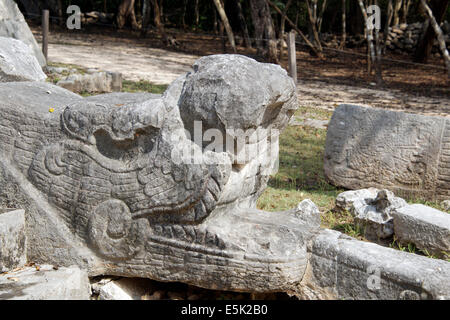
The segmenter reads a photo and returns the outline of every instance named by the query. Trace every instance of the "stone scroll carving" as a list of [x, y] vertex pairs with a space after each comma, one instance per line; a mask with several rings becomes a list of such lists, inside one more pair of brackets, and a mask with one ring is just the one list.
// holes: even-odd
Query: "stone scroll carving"
[[[299, 210], [293, 213], [268, 213], [254, 209], [256, 201], [264, 189], [277, 161], [279, 132], [284, 129], [298, 104], [293, 81], [279, 66], [263, 64], [239, 55], [220, 55], [201, 58], [194, 64], [193, 71], [175, 81], [162, 96], [146, 94], [111, 94], [84, 98], [46, 83], [0, 83], [0, 186], [0, 202], [11, 201], [10, 193], [14, 192], [19, 206], [26, 207], [28, 215], [29, 258], [36, 262], [54, 263], [61, 266], [75, 264], [88, 270], [91, 276], [102, 274], [143, 277], [166, 281], [181, 281], [209, 288], [248, 291], [279, 291], [292, 289], [302, 279], [307, 263], [306, 243], [319, 227], [318, 218], [312, 222], [301, 218]], [[196, 141], [196, 120], [215, 135], [222, 134], [233, 143], [239, 141], [242, 132], [252, 131], [240, 147], [210, 150], [206, 143]], [[263, 145], [251, 156], [239, 162], [239, 154]]]
[[363, 107], [352, 105], [341, 105], [336, 109], [329, 126], [327, 135], [324, 166], [326, 178], [334, 184], [352, 189], [357, 189], [370, 187], [387, 188], [405, 196], [433, 199], [448, 199], [450, 195], [450, 118], [425, 116]]

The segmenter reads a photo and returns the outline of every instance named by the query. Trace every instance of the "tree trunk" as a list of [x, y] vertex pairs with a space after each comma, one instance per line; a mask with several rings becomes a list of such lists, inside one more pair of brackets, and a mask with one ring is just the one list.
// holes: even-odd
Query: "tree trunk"
[[387, 15], [387, 20], [385, 25], [383, 41], [383, 47], [382, 52], [385, 52], [386, 48], [386, 44], [389, 33], [389, 29], [393, 16], [393, 7], [392, 0], [389, 0], [388, 2]]
[[[376, 63], [375, 67], [376, 75], [376, 81], [378, 86], [384, 85], [383, 84], [382, 70], [381, 59], [381, 49], [379, 33], [379, 29], [375, 27], [375, 43]], [[378, 6], [378, 0], [374, 0], [374, 5]]]
[[321, 44], [320, 38], [318, 33], [317, 24], [317, 0], [313, 0], [311, 4], [311, 0], [306, 0], [310, 25], [311, 30], [316, 44], [316, 47], [320, 53], [321, 52], [323, 51]]
[[289, 8], [292, 3], [292, 0], [288, 0], [283, 11], [283, 13], [281, 19], [280, 26], [279, 45], [279, 60], [282, 61], [283, 57], [283, 48], [284, 40], [285, 28], [285, 24], [286, 20], [287, 12]]
[[258, 54], [261, 54], [263, 50], [263, 43], [264, 27], [264, 23], [263, 19], [261, 15], [261, 11], [259, 8], [259, 0], [250, 0], [250, 5], [252, 20], [254, 28], [254, 37], [255, 37]]
[[447, 50], [445, 41], [443, 33], [433, 14], [432, 10], [430, 8], [427, 4], [425, 0], [421, 0], [421, 4], [425, 11], [427, 15], [431, 25], [433, 28], [438, 40], [439, 46], [441, 50], [444, 61], [447, 68], [448, 78], [450, 78], [450, 56], [448, 50]]
[[[277, 47], [276, 36], [268, 2], [265, 0], [250, 0], [250, 4], [252, 16], [253, 23], [255, 30], [255, 37], [257, 40], [257, 46], [259, 54], [264, 53], [269, 61], [274, 63], [278, 63], [278, 56]], [[266, 37], [265, 42], [266, 46], [262, 46], [264, 34]], [[267, 50], [262, 49], [265, 47]]]
[[195, 0], [195, 6], [194, 4], [195, 12], [195, 26], [198, 27], [199, 23], [199, 0]]
[[235, 2], [238, 12], [238, 16], [240, 25], [242, 30], [244, 41], [244, 43], [247, 48], [251, 48], [251, 41], [247, 25], [243, 12], [242, 6], [240, 0], [235, 0]]
[[143, 0], [142, 11], [142, 24], [141, 35], [144, 36], [147, 34], [150, 22], [151, 6], [150, 1], [152, 0]]
[[396, 0], [395, 3], [394, 9], [393, 24], [395, 26], [399, 24], [399, 16], [400, 10], [402, 6], [402, 0]]
[[372, 30], [369, 30], [368, 23], [368, 18], [365, 5], [364, 4], [362, 0], [358, 0], [359, 5], [361, 9], [362, 14], [364, 18], [366, 34], [367, 41], [368, 57], [367, 61], [368, 65], [368, 73], [371, 74], [372, 68], [376, 63], [375, 52], [375, 50], [373, 42], [373, 34]]
[[[415, 52], [414, 57], [415, 62], [423, 63], [427, 63], [430, 56], [433, 45], [434, 40], [436, 36], [435, 32], [428, 19], [424, 24], [424, 27]], [[445, 15], [448, 6], [449, 0], [431, 0], [429, 8], [432, 10], [436, 22], [440, 25]]]
[[135, 30], [139, 28], [139, 27], [136, 20], [135, 12], [134, 8], [135, 0], [123, 0], [120, 5], [118, 9], [117, 18], [117, 25], [119, 29], [122, 29], [128, 20], [130, 20], [132, 28]]
[[218, 27], [217, 10], [216, 12], [215, 5], [213, 8], [213, 19], [214, 17], [213, 24], [213, 29], [215, 35], [216, 33], [216, 36], [219, 32]]
[[327, 0], [323, 0], [322, 7], [321, 11], [317, 20], [317, 29], [319, 34], [320, 34], [322, 25], [323, 17], [324, 13], [326, 9], [327, 4]]
[[163, 40], [162, 40], [165, 45], [167, 45], [169, 44], [169, 40], [167, 35], [165, 32], [164, 26], [161, 20], [161, 14], [160, 7], [158, 1], [159, 0], [152, 0], [152, 4], [154, 9], [154, 21], [156, 28], [157, 26], [158, 33], [162, 36]]
[[230, 44], [235, 54], [237, 52], [235, 42], [234, 35], [228, 19], [224, 9], [224, 7], [221, 1], [219, 0], [213, 0], [220, 17], [221, 17], [222, 22], [226, 31]]
[[63, 18], [63, 9], [62, 0], [58, 0], [57, 3], [58, 8], [57, 6], [58, 13], [59, 23], [60, 26], [63, 26], [65, 22]]
[[342, 0], [342, 37], [340, 47], [341, 49], [345, 48], [346, 44], [346, 0]]
[[411, 2], [411, 0], [403, 0], [402, 12], [402, 16], [400, 20], [401, 23], [407, 23], [407, 18]]
[[[317, 49], [308, 39], [303, 33], [297, 26], [295, 23], [293, 23], [286, 15], [286, 20], [291, 26], [301, 37], [306, 43], [314, 53], [314, 54], [320, 58], [323, 58], [323, 54], [317, 50]], [[282, 15], [282, 11], [273, 3], [269, 0], [267, 0], [268, 4], [273, 7], [278, 14]]]
[[184, 0], [183, 3], [182, 20], [181, 18], [183, 30], [185, 31], [187, 30], [187, 26], [185, 20], [186, 13], [187, 9], [187, 1], [189, 0]]

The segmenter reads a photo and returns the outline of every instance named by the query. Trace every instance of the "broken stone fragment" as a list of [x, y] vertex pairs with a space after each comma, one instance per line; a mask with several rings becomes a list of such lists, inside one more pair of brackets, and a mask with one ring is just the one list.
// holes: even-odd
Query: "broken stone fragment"
[[360, 241], [333, 230], [322, 230], [307, 249], [311, 255], [307, 271], [299, 287], [298, 294], [302, 299], [370, 299], [383, 300], [414, 299], [427, 300], [431, 299], [446, 300], [450, 299], [450, 263], [442, 260], [433, 259], [385, 247], [372, 243]]
[[28, 46], [21, 41], [11, 38], [0, 37], [0, 82], [29, 81], [42, 81], [47, 78], [32, 51]]
[[56, 269], [50, 265], [26, 267], [19, 270], [0, 275], [0, 300], [89, 300], [91, 294], [89, 280], [86, 271], [81, 270], [75, 266], [66, 268], [62, 267]]
[[114, 92], [120, 92], [122, 88], [122, 76], [120, 73], [102, 72], [95, 71], [90, 73], [84, 74], [71, 74], [65, 78], [57, 82], [57, 85], [66, 89], [70, 91], [78, 93], [85, 92], [93, 93]]
[[321, 223], [320, 212], [318, 208], [310, 199], [306, 199], [299, 203], [296, 209], [293, 209], [293, 211], [294, 215], [305, 223], [313, 227], [320, 227]]
[[398, 240], [402, 243], [414, 243], [417, 247], [437, 256], [446, 258], [450, 257], [450, 214], [438, 210], [421, 204], [415, 204], [402, 207], [397, 209], [392, 212], [395, 234]]
[[394, 234], [392, 211], [407, 205], [406, 201], [400, 197], [395, 197], [393, 193], [387, 190], [380, 190], [374, 199], [372, 198], [358, 199], [354, 202], [350, 211], [354, 217], [355, 224], [364, 230], [364, 236], [369, 240], [387, 239]]
[[148, 294], [151, 288], [151, 281], [147, 279], [137, 278], [123, 278], [118, 280], [111, 279], [107, 279], [98, 283], [93, 285], [98, 293], [98, 300], [140, 300], [147, 294]]
[[372, 199], [376, 198], [377, 194], [378, 194], [379, 190], [375, 188], [367, 188], [369, 189], [352, 190], [343, 192], [338, 195], [335, 202], [336, 206], [337, 207], [342, 210], [345, 210], [350, 211], [352, 207], [354, 202], [361, 199]]
[[24, 265], [26, 262], [26, 242], [25, 215], [24, 210], [10, 210], [0, 209], [0, 273], [8, 271]]
[[46, 65], [46, 61], [44, 56], [40, 47], [36, 41], [26, 21], [17, 4], [12, 0], [2, 0], [0, 3], [0, 37], [14, 38], [23, 42], [31, 49], [39, 64], [42, 67]]
[[445, 212], [446, 211], [450, 213], [450, 200], [444, 200], [441, 205], [442, 205], [442, 206]]

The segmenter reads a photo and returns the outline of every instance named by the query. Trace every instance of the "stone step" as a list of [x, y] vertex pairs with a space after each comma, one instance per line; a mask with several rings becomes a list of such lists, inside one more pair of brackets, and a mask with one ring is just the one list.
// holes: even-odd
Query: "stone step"
[[81, 270], [77, 267], [59, 268], [49, 265], [43, 265], [41, 266], [35, 266], [25, 267], [19, 270], [12, 272], [5, 273], [0, 275], [0, 300], [89, 300], [91, 295], [90, 285], [88, 276], [86, 272]]
[[4, 209], [0, 209], [0, 273], [8, 271], [24, 265], [26, 262], [26, 246], [25, 223], [25, 214], [24, 210]]

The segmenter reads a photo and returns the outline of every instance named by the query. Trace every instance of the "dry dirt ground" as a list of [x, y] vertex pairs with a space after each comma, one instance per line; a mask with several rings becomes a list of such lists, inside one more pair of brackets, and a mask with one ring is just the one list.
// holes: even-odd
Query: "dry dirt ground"
[[[374, 86], [373, 79], [365, 72], [365, 58], [358, 49], [352, 49], [356, 55], [339, 54], [331, 51], [327, 53], [327, 60], [320, 60], [298, 47], [297, 58], [299, 78], [298, 93], [300, 106], [313, 106], [331, 110], [341, 103], [353, 103], [432, 115], [450, 116], [450, 83], [444, 71], [439, 68], [441, 63], [439, 59], [434, 59], [432, 67], [391, 62], [385, 62], [384, 69], [385, 86], [379, 88]], [[221, 39], [212, 35], [188, 34], [173, 31], [172, 36], [177, 42], [176, 48], [164, 48], [156, 35], [152, 33], [143, 39], [138, 33], [128, 30], [117, 31], [106, 28], [104, 29], [90, 29], [74, 32], [51, 30], [49, 44], [49, 61], [77, 65], [88, 68], [95, 68], [122, 73], [125, 80], [146, 80], [156, 84], [169, 84], [179, 76], [190, 70], [192, 63], [202, 55], [227, 52]], [[257, 58], [256, 51], [239, 46], [238, 52]], [[31, 27], [39, 42], [41, 37], [40, 27]], [[389, 56], [387, 58], [407, 60], [407, 57]], [[281, 62], [281, 66], [286, 66], [286, 57]]]

